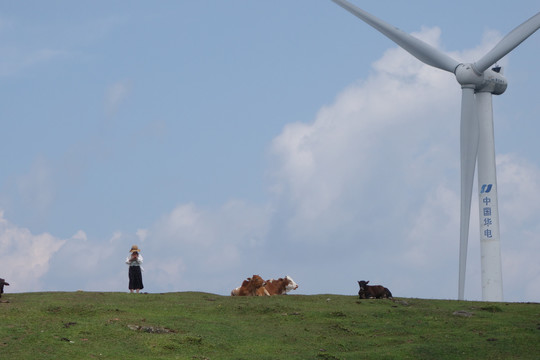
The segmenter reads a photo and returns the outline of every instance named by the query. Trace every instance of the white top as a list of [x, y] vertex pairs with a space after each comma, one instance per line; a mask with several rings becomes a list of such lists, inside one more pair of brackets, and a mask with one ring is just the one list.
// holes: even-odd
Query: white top
[[131, 255], [130, 255], [126, 258], [126, 262], [124, 262], [130, 266], [139, 266], [142, 264], [143, 260], [143, 259], [142, 255], [138, 254], [137, 259], [133, 261], [129, 261], [131, 260]]

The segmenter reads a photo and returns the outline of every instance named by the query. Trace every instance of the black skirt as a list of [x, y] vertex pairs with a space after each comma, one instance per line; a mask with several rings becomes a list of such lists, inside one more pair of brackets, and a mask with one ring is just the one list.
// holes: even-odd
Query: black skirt
[[142, 289], [144, 288], [142, 280], [142, 274], [140, 266], [129, 266], [129, 289], [131, 290]]

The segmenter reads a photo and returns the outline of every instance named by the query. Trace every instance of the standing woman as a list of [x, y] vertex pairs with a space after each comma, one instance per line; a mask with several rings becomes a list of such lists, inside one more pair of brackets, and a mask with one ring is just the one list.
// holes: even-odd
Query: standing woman
[[136, 244], [131, 247], [130, 254], [126, 260], [126, 264], [129, 265], [129, 270], [128, 274], [129, 278], [129, 289], [132, 294], [135, 290], [138, 294], [140, 290], [144, 288], [142, 280], [141, 263], [142, 265], [143, 259], [140, 254], [140, 250]]

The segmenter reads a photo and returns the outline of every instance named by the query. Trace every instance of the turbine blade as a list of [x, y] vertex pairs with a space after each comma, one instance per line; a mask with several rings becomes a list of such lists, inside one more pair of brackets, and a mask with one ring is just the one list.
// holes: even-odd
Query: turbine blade
[[461, 198], [460, 221], [460, 235], [459, 276], [458, 299], [463, 301], [464, 297], [465, 277], [467, 257], [468, 239], [470, 216], [472, 192], [477, 155], [479, 138], [479, 129], [477, 113], [475, 96], [473, 87], [464, 87], [462, 90], [462, 99], [460, 139], [461, 155]]
[[510, 52], [540, 28], [540, 12], [535, 15], [514, 29], [507, 35], [489, 52], [474, 64], [474, 68], [477, 72], [482, 73]]
[[459, 64], [457, 61], [435, 48], [419, 39], [389, 24], [366, 12], [352, 4], [344, 0], [331, 0], [359, 18], [380, 32], [393, 41], [405, 50], [426, 64], [452, 73]]

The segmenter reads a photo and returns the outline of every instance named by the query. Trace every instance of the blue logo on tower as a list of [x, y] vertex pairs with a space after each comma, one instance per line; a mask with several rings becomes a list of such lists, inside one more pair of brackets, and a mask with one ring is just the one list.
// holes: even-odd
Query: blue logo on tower
[[481, 186], [480, 194], [489, 193], [492, 189], [492, 184], [485, 184]]

